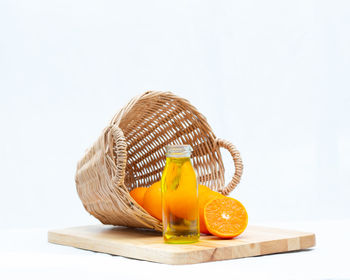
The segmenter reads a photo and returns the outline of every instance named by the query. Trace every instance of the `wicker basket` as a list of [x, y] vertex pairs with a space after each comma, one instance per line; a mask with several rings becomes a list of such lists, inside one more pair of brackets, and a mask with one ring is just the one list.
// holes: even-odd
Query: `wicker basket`
[[[105, 224], [120, 225], [134, 227], [152, 228], [161, 231], [162, 227], [161, 222], [151, 216], [130, 197], [129, 191], [134, 188], [142, 186], [149, 186], [160, 179], [165, 163], [165, 146], [169, 144], [189, 144], [193, 147], [192, 161], [197, 173], [199, 182], [225, 195], [229, 194], [240, 181], [243, 167], [240, 155], [233, 144], [227, 141], [216, 138], [205, 117], [193, 106], [186, 100], [168, 92], [146, 92], [132, 100], [115, 115], [109, 126], [105, 128], [99, 138], [78, 163], [75, 180], [78, 194], [86, 210]], [[220, 151], [220, 147], [226, 148], [233, 157], [235, 168], [234, 176], [227, 186], [224, 186], [224, 168]]]

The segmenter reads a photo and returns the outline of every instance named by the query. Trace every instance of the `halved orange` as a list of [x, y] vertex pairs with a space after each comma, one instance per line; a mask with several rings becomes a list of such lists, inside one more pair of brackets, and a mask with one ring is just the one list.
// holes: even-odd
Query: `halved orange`
[[248, 215], [246, 210], [242, 203], [235, 199], [228, 197], [218, 198], [208, 202], [204, 208], [204, 218], [206, 226], [209, 232], [214, 235], [223, 238], [232, 238], [237, 236], [241, 234], [246, 229], [248, 222]]
[[199, 205], [199, 216], [200, 228], [200, 232], [205, 234], [209, 234], [209, 232], [205, 224], [204, 215], [204, 209], [206, 204], [212, 200], [217, 199], [215, 198], [226, 197], [221, 194], [215, 191], [213, 191], [209, 188], [203, 185], [198, 185]]

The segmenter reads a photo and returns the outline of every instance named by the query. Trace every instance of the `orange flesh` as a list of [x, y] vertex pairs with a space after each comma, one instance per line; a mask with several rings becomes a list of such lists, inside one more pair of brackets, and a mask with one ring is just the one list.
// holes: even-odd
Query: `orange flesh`
[[199, 185], [198, 189], [199, 191], [199, 212], [200, 228], [200, 232], [203, 233], [208, 234], [210, 233], [207, 228], [205, 224], [204, 213], [204, 208], [206, 204], [212, 200], [217, 198], [224, 197], [223, 195], [217, 192], [213, 191], [207, 187], [205, 186]]
[[209, 232], [212, 234], [222, 238], [231, 238], [235, 237], [239, 235], [246, 229], [248, 222], [248, 216], [245, 208], [238, 200], [227, 197], [222, 198], [218, 198], [211, 201], [205, 206], [204, 211], [204, 217], [206, 226]]

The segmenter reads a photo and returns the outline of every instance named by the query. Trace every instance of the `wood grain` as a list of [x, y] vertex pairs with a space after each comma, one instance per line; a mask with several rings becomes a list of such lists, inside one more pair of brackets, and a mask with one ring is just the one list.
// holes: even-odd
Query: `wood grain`
[[315, 235], [310, 233], [259, 226], [248, 226], [247, 230], [240, 236], [235, 239], [223, 240], [211, 235], [202, 235], [199, 242], [190, 244], [165, 244], [160, 233], [150, 230], [138, 229], [100, 225], [85, 226], [48, 231], [48, 241], [52, 243], [64, 245], [100, 252], [143, 260], [169, 264], [189, 264], [231, 259], [293, 251], [309, 248], [315, 246]]

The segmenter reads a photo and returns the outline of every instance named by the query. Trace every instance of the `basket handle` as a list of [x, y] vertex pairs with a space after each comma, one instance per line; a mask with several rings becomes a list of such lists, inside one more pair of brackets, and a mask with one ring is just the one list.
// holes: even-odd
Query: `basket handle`
[[243, 164], [239, 152], [233, 144], [226, 140], [225, 140], [218, 138], [215, 141], [218, 146], [219, 147], [227, 149], [231, 155], [233, 159], [235, 167], [235, 172], [231, 180], [226, 187], [224, 187], [220, 192], [224, 195], [228, 195], [239, 183], [242, 175], [243, 169]]
[[124, 181], [125, 172], [127, 157], [127, 146], [123, 131], [115, 125], [108, 128], [109, 134], [107, 137], [108, 149], [107, 147], [106, 155], [108, 154], [107, 160], [108, 159], [115, 163], [108, 165], [113, 168], [112, 179], [113, 183], [118, 185], [122, 185]]

